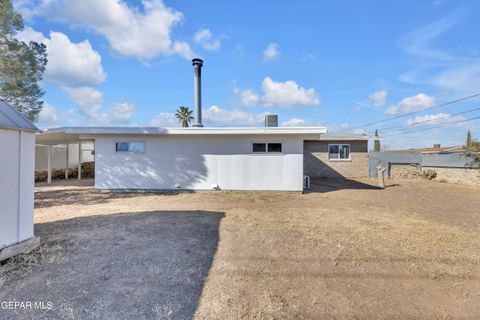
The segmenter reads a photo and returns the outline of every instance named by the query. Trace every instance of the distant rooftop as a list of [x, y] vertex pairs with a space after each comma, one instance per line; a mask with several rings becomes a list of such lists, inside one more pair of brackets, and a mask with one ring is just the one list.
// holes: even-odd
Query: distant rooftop
[[410, 153], [422, 153], [427, 154], [446, 153], [463, 153], [467, 151], [463, 146], [452, 146], [448, 147], [435, 147], [411, 149], [395, 150], [388, 150], [391, 151]]
[[320, 136], [320, 140], [331, 140], [346, 141], [367, 140], [368, 140], [368, 136], [360, 134], [343, 133], [339, 133], [330, 132], [323, 134]]
[[0, 128], [7, 129], [36, 132], [39, 131], [34, 125], [19, 112], [16, 109], [1, 98], [0, 99]]

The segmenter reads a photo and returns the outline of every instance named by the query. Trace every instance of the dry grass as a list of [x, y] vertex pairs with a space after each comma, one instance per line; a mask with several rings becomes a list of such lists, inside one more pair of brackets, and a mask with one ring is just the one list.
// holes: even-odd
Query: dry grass
[[[315, 187], [311, 194], [259, 192], [207, 192], [171, 195], [163, 194], [142, 194], [114, 195], [88, 190], [71, 190], [66, 193], [39, 193], [36, 215], [37, 233], [45, 240], [37, 253], [13, 261], [0, 300], [11, 294], [40, 294], [46, 290], [57, 308], [49, 318], [115, 319], [121, 317], [144, 319], [175, 319], [179, 318], [218, 319], [472, 319], [480, 318], [480, 217], [479, 188], [418, 180], [391, 182], [384, 191], [360, 183], [344, 185], [329, 181]], [[22, 291], [27, 283], [31, 289]]]
[[43, 265], [54, 264], [58, 263], [65, 258], [65, 255], [68, 249], [76, 244], [66, 236], [61, 237], [47, 237], [47, 239], [42, 239], [40, 246], [31, 252], [15, 256], [5, 261], [0, 264], [0, 288], [11, 280], [18, 280], [32, 273], [35, 268]]

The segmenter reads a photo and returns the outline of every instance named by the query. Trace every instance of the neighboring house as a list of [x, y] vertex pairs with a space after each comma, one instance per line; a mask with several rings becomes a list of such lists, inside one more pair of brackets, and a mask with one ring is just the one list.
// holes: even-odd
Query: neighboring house
[[364, 135], [343, 133], [327, 133], [322, 135], [316, 140], [307, 140], [304, 144], [304, 174], [311, 177], [346, 178], [368, 177], [368, 137]]
[[1, 161], [0, 172], [0, 261], [19, 253], [30, 250], [39, 245], [39, 239], [34, 237], [33, 231], [34, 185], [35, 133], [39, 130], [33, 125], [16, 110], [0, 98], [0, 147], [2, 151], [0, 157]]

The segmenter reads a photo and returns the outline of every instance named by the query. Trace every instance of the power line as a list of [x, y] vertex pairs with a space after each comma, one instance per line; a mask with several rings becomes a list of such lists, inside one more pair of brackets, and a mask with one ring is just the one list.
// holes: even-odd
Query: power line
[[[451, 116], [456, 116], [468, 113], [475, 111], [480, 110], [480, 107], [472, 109], [471, 109], [456, 113], [452, 114], [449, 115]], [[394, 126], [388, 127], [378, 129], [379, 133], [381, 131], [385, 131], [398, 128], [402, 128], [406, 126], [404, 125], [398, 125]], [[438, 120], [439, 119], [431, 118], [433, 119], [428, 119], [423, 121], [415, 122], [409, 125], [412, 125], [410, 126], [421, 124]]]
[[381, 138], [395, 136], [418, 132], [423, 131], [425, 131], [437, 128], [446, 127], [457, 124], [471, 121], [475, 120], [480, 119], [480, 115], [476, 117], [466, 119], [449, 122], [448, 122], [437, 125], [432, 126], [409, 131], [401, 132], [393, 134], [386, 135], [381, 137]]
[[444, 103], [439, 105], [435, 105], [421, 110], [411, 112], [395, 116], [389, 118], [376, 121], [368, 123], [365, 124], [354, 128], [352, 129], [357, 129], [365, 127], [384, 122], [389, 121], [408, 116], [432, 109], [437, 108], [456, 103], [480, 96], [480, 93], [479, 93], [471, 95]]

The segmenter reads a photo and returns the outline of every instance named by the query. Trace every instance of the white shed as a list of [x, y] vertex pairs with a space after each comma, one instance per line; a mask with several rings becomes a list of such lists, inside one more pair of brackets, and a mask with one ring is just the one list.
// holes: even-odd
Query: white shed
[[39, 245], [39, 237], [34, 237], [33, 228], [34, 190], [35, 135], [38, 129], [4, 100], [0, 99], [0, 147], [2, 151], [0, 157], [0, 261], [22, 252], [30, 250]]

